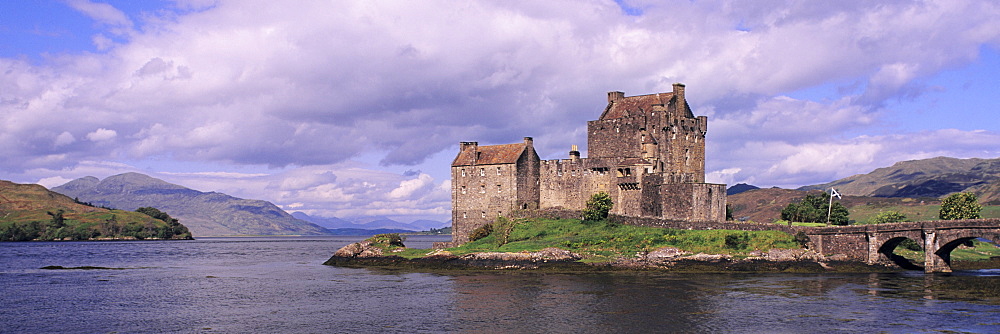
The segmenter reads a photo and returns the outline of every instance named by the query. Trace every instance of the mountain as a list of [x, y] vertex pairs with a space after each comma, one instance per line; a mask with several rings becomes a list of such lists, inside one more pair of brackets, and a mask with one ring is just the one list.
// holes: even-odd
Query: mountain
[[442, 222], [431, 220], [418, 220], [410, 223], [411, 226], [419, 227], [421, 231], [427, 231], [431, 229], [438, 229], [451, 226], [451, 222]]
[[759, 189], [759, 187], [743, 183], [740, 183], [728, 188], [727, 191], [727, 195], [733, 195], [741, 193], [747, 191], [757, 189]]
[[955, 192], [972, 192], [978, 194], [981, 203], [1000, 203], [1000, 159], [962, 159], [943, 157], [927, 159], [897, 162], [893, 166], [877, 169], [867, 174], [856, 175], [828, 183], [801, 187], [799, 190], [807, 190], [836, 188], [840, 193], [847, 195], [881, 197], [942, 197]]
[[62, 194], [56, 193], [36, 184], [21, 184], [0, 180], [0, 241], [57, 240], [130, 239], [190, 239], [190, 234], [185, 226], [169, 219], [157, 219], [143, 213], [100, 208], [80, 203]]
[[295, 218], [315, 224], [328, 229], [347, 228], [357, 228], [357, 225], [349, 221], [335, 217], [325, 217], [311, 216], [302, 212], [297, 212], [297, 211], [290, 214]]
[[404, 223], [393, 220], [386, 217], [376, 216], [354, 217], [349, 220], [336, 217], [325, 217], [313, 216], [300, 212], [293, 212], [292, 216], [321, 226], [332, 230], [336, 233], [340, 230], [339, 232], [354, 230], [387, 230], [410, 231], [427, 231], [433, 228], [437, 229], [450, 226], [450, 223], [430, 220], [419, 220], [408, 223]]
[[293, 217], [270, 202], [238, 198], [217, 192], [202, 192], [137, 173], [124, 173], [101, 180], [89, 176], [71, 181], [52, 190], [83, 202], [130, 211], [140, 207], [154, 207], [167, 213], [189, 228], [195, 236], [274, 235], [317, 235], [330, 234], [326, 229], [316, 225]]

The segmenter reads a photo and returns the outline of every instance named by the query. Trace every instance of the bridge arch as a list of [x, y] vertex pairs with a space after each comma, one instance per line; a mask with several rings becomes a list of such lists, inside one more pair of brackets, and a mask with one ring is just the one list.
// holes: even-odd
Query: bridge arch
[[904, 257], [894, 253], [894, 250], [901, 244], [907, 240], [911, 240], [919, 245], [923, 245], [924, 243], [922, 237], [916, 237], [908, 232], [900, 235], [890, 236], [880, 245], [877, 251], [881, 261], [892, 263], [904, 269], [911, 270], [925, 270], [922, 264], [915, 263]]
[[962, 231], [941, 231], [937, 237], [939, 247], [933, 252], [928, 252], [926, 255], [928, 264], [932, 264], [938, 269], [934, 271], [951, 272], [951, 254], [956, 248], [973, 240], [981, 238], [989, 240], [994, 243], [1000, 243], [1000, 232], [985, 230], [964, 230]]

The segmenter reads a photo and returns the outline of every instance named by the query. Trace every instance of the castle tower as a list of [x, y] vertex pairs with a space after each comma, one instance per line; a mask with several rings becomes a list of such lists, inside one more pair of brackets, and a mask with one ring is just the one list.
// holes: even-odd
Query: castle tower
[[452, 164], [452, 200], [453, 242], [460, 244], [468, 241], [468, 234], [477, 227], [491, 223], [499, 216], [507, 216], [512, 210], [538, 209], [539, 198], [538, 175], [540, 159], [534, 149], [532, 137], [525, 137], [522, 143], [501, 145], [480, 146], [475, 142], [461, 142], [458, 154]]

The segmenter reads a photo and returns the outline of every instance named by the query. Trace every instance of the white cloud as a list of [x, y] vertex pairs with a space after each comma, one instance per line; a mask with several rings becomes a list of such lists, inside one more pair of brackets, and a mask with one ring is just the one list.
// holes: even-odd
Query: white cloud
[[52, 188], [64, 184], [73, 180], [74, 179], [69, 179], [58, 176], [43, 178], [36, 182], [38, 184], [43, 186], [47, 188]]
[[117, 132], [115, 130], [111, 130], [103, 128], [100, 128], [88, 134], [85, 137], [89, 140], [96, 142], [107, 141], [113, 139], [117, 136]]
[[97, 3], [86, 0], [69, 0], [65, 3], [98, 22], [107, 25], [117, 27], [132, 27], [133, 23], [128, 18], [125, 13], [106, 3]]
[[76, 141], [76, 139], [71, 133], [67, 132], [63, 132], [58, 136], [57, 136], [53, 144], [57, 147], [67, 145], [72, 143]]
[[392, 199], [397, 199], [408, 198], [418, 191], [433, 185], [433, 179], [430, 175], [421, 173], [417, 178], [402, 181], [397, 188], [389, 192], [388, 197]]
[[[640, 16], [628, 16], [613, 1], [473, 2], [386, 3], [366, 1], [304, 2], [292, 6], [274, 1], [183, 1], [175, 4], [185, 12], [148, 12], [137, 22], [109, 4], [77, 0], [67, 3], [107, 29], [92, 38], [100, 53], [65, 54], [38, 62], [0, 57], [0, 168], [4, 175], [41, 179], [102, 170], [108, 173], [138, 169], [125, 166], [97, 166], [85, 162], [166, 159], [172, 164], [195, 163], [222, 166], [266, 166], [275, 169], [243, 175], [204, 174], [160, 174], [198, 190], [216, 190], [328, 214], [392, 211], [433, 212], [447, 209], [450, 186], [423, 173], [415, 178], [346, 163], [354, 158], [376, 154], [384, 165], [416, 165], [437, 154], [453, 156], [456, 142], [507, 143], [532, 135], [542, 156], [564, 157], [569, 145], [586, 143], [586, 122], [600, 115], [606, 90], [625, 90], [629, 95], [668, 91], [673, 82], [685, 82], [696, 114], [709, 114], [709, 177], [729, 182], [751, 181], [767, 185], [802, 185], [890, 164], [892, 159], [930, 155], [977, 156], [994, 155], [996, 131], [931, 130], [894, 135], [885, 101], [916, 98], [927, 91], [921, 79], [974, 61], [984, 48], [1000, 47], [1000, 11], [994, 2], [929, 1], [917, 2], [642, 2]], [[830, 99], [804, 100], [793, 93], [820, 85], [840, 85], [843, 92]]]

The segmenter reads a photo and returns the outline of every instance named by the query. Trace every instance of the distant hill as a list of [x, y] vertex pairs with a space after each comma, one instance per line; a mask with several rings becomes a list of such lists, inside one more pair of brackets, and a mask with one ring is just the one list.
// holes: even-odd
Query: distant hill
[[72, 198], [99, 206], [104, 206], [131, 211], [141, 207], [155, 207], [167, 213], [188, 227], [195, 236], [274, 235], [319, 235], [330, 234], [327, 229], [293, 217], [272, 203], [260, 200], [243, 199], [216, 192], [202, 192], [137, 173], [125, 173], [100, 180], [94, 177], [84, 177], [51, 189]]
[[943, 157], [899, 162], [890, 167], [880, 168], [866, 174], [861, 174], [827, 183], [802, 187], [798, 190], [807, 190], [836, 188], [840, 193], [847, 195], [881, 197], [931, 197], [938, 198], [956, 192], [972, 192], [978, 195], [981, 203], [1000, 204], [1000, 159], [962, 159]]
[[[335, 217], [325, 217], [313, 216], [300, 212], [293, 212], [292, 216], [318, 225], [333, 230], [343, 229], [345, 231], [355, 229], [376, 231], [374, 230], [395, 230], [411, 232], [414, 231], [427, 231], [433, 228], [437, 229], [450, 226], [450, 223], [430, 220], [419, 220], [408, 223], [402, 223], [386, 217], [378, 216], [356, 217], [346, 219]], [[397, 233], [395, 232], [384, 232], [387, 233]]]
[[408, 233], [415, 232], [411, 230], [391, 229], [369, 229], [347, 228], [339, 228], [335, 229], [329, 229], [334, 235], [353, 236], [366, 236], [378, 234], [393, 233]]
[[56, 193], [36, 184], [21, 184], [0, 180], [0, 241], [60, 240], [119, 239], [140, 239], [155, 238], [166, 239], [189, 238], [188, 229], [181, 223], [172, 223], [154, 218], [143, 213], [94, 207], [80, 203], [62, 194]]
[[759, 189], [759, 187], [743, 183], [739, 183], [728, 188], [727, 191], [727, 195], [733, 195], [741, 193], [747, 191], [757, 189]]
[[311, 216], [302, 212], [295, 211], [291, 213], [292, 216], [298, 219], [312, 223], [328, 229], [349, 228], [358, 228], [357, 225], [349, 221], [336, 217], [325, 217]]

